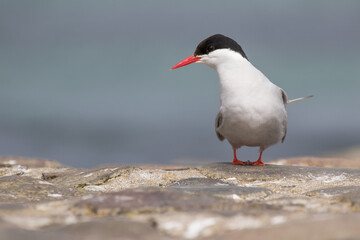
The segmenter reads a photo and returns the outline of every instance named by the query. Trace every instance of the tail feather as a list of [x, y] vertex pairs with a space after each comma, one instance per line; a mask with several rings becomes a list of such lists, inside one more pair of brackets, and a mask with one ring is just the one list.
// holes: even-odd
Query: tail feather
[[313, 97], [313, 95], [308, 96], [304, 97], [303, 97], [290, 100], [287, 101], [287, 104], [289, 104], [299, 101], [307, 99]]

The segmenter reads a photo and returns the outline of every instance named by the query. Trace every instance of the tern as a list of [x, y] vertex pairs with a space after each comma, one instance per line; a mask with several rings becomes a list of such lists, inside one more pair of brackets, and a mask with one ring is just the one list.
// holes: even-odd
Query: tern
[[[215, 120], [215, 131], [217, 136], [220, 141], [227, 140], [231, 145], [233, 150], [234, 158], [232, 163], [236, 165], [256, 165], [263, 166], [262, 158], [262, 154], [264, 150], [271, 146], [284, 141], [287, 131], [287, 118], [286, 105], [313, 96], [309, 96], [295, 99], [288, 101], [285, 91], [271, 82], [265, 75], [250, 63], [245, 53], [241, 47], [237, 42], [230, 38], [220, 34], [216, 34], [207, 38], [199, 43], [193, 55], [181, 61], [171, 68], [171, 70], [185, 66], [192, 63], [199, 63], [204, 64], [214, 69], [217, 73], [220, 85], [220, 108]], [[259, 147], [259, 157], [257, 161], [251, 162], [249, 161], [245, 162], [237, 159], [236, 150], [243, 146]]]

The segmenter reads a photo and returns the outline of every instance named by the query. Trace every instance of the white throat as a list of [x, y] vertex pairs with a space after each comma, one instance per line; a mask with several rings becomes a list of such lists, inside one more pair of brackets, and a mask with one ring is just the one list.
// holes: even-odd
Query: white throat
[[214, 68], [218, 75], [220, 86], [220, 99], [222, 105], [236, 105], [240, 102], [246, 102], [250, 99], [252, 95], [258, 95], [262, 88], [268, 86], [269, 80], [245, 58], [238, 53], [229, 49], [218, 49], [207, 55], [202, 56], [200, 63], [206, 64], [210, 67]]

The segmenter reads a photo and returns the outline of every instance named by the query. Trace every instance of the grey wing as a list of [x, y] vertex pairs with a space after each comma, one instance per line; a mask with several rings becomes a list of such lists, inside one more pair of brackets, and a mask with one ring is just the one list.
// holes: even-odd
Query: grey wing
[[286, 94], [284, 90], [280, 88], [281, 92], [282, 102], [283, 100], [283, 102], [285, 106], [288, 102], [288, 99]]
[[[284, 134], [281, 141], [284, 142], [287, 132], [287, 117], [285, 114], [285, 117], [283, 121], [284, 130]], [[280, 88], [281, 92], [282, 101], [283, 101], [285, 107], [287, 105], [288, 101], [287, 96], [284, 90]]]
[[284, 128], [285, 131], [283, 136], [281, 140], [283, 142], [284, 142], [287, 132], [287, 118], [285, 118], [283, 122], [283, 123], [285, 130]]
[[221, 126], [223, 122], [223, 117], [221, 111], [219, 111], [216, 117], [215, 122], [215, 131], [217, 136], [220, 141], [223, 141], [225, 139], [223, 135], [220, 134], [219, 129]]

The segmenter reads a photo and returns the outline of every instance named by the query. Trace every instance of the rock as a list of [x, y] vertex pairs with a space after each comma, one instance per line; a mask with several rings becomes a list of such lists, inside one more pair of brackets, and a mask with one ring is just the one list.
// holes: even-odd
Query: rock
[[79, 169], [66, 167], [42, 160], [34, 160], [27, 162], [12, 162], [8, 159], [0, 165], [0, 239], [119, 239], [238, 239], [239, 237], [251, 239], [355, 239], [359, 236], [358, 223], [360, 219], [360, 169], [301, 166], [288, 166], [267, 164], [263, 167], [257, 166], [236, 166], [226, 163], [214, 163], [195, 168], [178, 166], [122, 166], [116, 165], [99, 167], [92, 169]]
[[250, 182], [257, 181], [274, 181], [286, 179], [295, 179], [308, 180], [315, 179], [329, 181], [336, 181], [336, 178], [347, 179], [360, 179], [360, 171], [357, 169], [351, 169], [311, 167], [280, 166], [276, 165], [267, 164], [264, 166], [259, 167], [249, 166], [235, 166], [230, 163], [214, 163], [199, 168], [199, 171], [206, 176], [209, 177], [218, 179], [235, 178], [239, 180]]
[[[360, 219], [360, 214], [352, 214], [350, 215], [322, 215], [294, 221], [288, 222], [281, 224], [275, 224], [270, 227], [259, 228], [257, 227], [240, 231], [232, 231], [222, 234], [220, 238], [231, 240], [239, 239], [240, 235], [242, 239], [263, 240], [271, 239], [282, 240], [301, 240], [305, 239], [310, 240], [322, 240], [359, 239], [360, 233], [359, 223]], [[205, 239], [209, 240], [219, 239], [220, 236], [215, 234], [216, 235]]]
[[153, 217], [153, 221], [156, 222], [156, 227], [161, 231], [171, 236], [180, 237], [184, 239], [197, 239], [214, 235], [219, 236], [232, 231], [253, 228], [258, 228], [266, 226], [272, 222], [270, 221], [282, 221], [279, 216], [274, 215], [270, 216], [263, 216], [261, 219], [257, 216], [253, 216], [250, 214], [225, 214], [206, 212], [197, 212], [195, 211], [190, 214], [182, 213], [173, 213], [159, 214]]
[[66, 187], [59, 185], [54, 185], [45, 181], [24, 176], [6, 176], [0, 178], [0, 203], [24, 203], [36, 201], [52, 200], [65, 199], [71, 197], [79, 196], [83, 196], [85, 193], [78, 190], [78, 189]]
[[347, 186], [345, 187], [335, 187], [323, 189], [320, 189], [308, 192], [305, 194], [308, 196], [314, 197], [314, 196], [318, 197], [331, 198], [336, 199], [340, 201], [346, 202], [350, 202], [351, 206], [353, 207], [354, 211], [359, 211], [360, 209], [360, 186]]
[[[125, 189], [132, 189], [142, 187], [164, 187], [176, 181], [188, 178], [205, 178], [197, 169], [191, 168], [171, 168], [168, 166], [156, 169], [152, 169], [147, 166], [144, 167], [130, 167], [119, 169], [115, 169], [110, 178], [102, 183], [94, 183], [88, 184], [83, 188], [90, 191], [109, 192], [114, 192]], [[110, 169], [111, 171], [114, 169]]]
[[105, 239], [108, 240], [115, 239], [113, 240], [124, 239], [124, 240], [131, 239], [158, 239], [156, 240], [170, 239], [160, 232], [156, 231], [156, 229], [150, 223], [144, 223], [130, 220], [126, 218], [106, 218], [104, 219], [100, 219], [96, 221], [87, 222], [70, 225], [58, 230], [54, 231], [55, 235], [62, 236], [58, 239], [74, 239], [70, 236], [75, 236], [80, 240], [84, 239], [91, 240]]
[[360, 185], [360, 169], [336, 168], [307, 167], [291, 166], [282, 166], [266, 164], [267, 165], [261, 167], [245, 166], [233, 166], [232, 164], [222, 163], [215, 163], [199, 167], [199, 171], [207, 177], [233, 183], [239, 186], [250, 187], [263, 187], [273, 191], [272, 197], [277, 198], [287, 196], [303, 196], [304, 193], [318, 189], [339, 186], [349, 186]]
[[294, 166], [315, 166], [320, 167], [341, 168], [360, 168], [360, 162], [358, 158], [346, 158], [342, 157], [342, 159], [339, 155], [336, 157], [299, 157], [295, 158], [281, 159], [269, 162], [269, 164], [281, 165]]
[[132, 214], [142, 212], [152, 213], [171, 211], [175, 210], [180, 211], [190, 211], [202, 209], [213, 210], [220, 210], [239, 209], [244, 207], [238, 204], [240, 200], [263, 199], [270, 195], [271, 191], [265, 188], [253, 187], [241, 187], [231, 184], [213, 179], [195, 178], [190, 178], [175, 182], [166, 188], [142, 188], [130, 189], [118, 192], [103, 195], [83, 200], [77, 203], [74, 207], [83, 208], [85, 212], [103, 216], [105, 215]]
[[241, 187], [234, 184], [229, 183], [222, 181], [214, 179], [206, 178], [189, 178], [182, 180], [178, 181], [169, 186], [168, 188], [174, 189], [188, 193], [197, 194], [203, 194], [209, 196], [213, 196], [232, 199], [234, 200], [247, 199], [247, 200], [254, 199], [262, 199], [267, 197], [271, 195], [272, 191], [265, 188], [257, 187]]
[[166, 189], [158, 188], [139, 188], [137, 189], [129, 189], [118, 192], [110, 193], [82, 200], [75, 204], [75, 207], [80, 209], [81, 214], [90, 214], [102, 216], [112, 216], [124, 214], [128, 215], [146, 213], [160, 213], [168, 211], [176, 211], [209, 210], [217, 210], [233, 208], [237, 208], [241, 207], [233, 204], [234, 202], [230, 200], [218, 198], [215, 196], [199, 193], [200, 194], [192, 194], [174, 190], [170, 188]]
[[112, 240], [125, 239], [123, 240], [140, 239], [159, 239], [157, 240], [170, 239], [159, 232], [149, 223], [136, 222], [131, 220], [117, 217], [118, 218], [108, 218], [98, 219], [88, 222], [84, 222], [42, 230], [43, 231], [31, 231], [15, 227], [9, 224], [0, 223], [0, 233], [1, 239], [21, 240], [25, 239], [48, 240], [48, 239], [57, 240], [69, 239], [76, 240], [96, 240], [101, 239]]
[[63, 165], [53, 160], [41, 159], [32, 158], [16, 157], [12, 157], [8, 156], [10, 157], [0, 157], [0, 168], [7, 167], [12, 167], [15, 165], [20, 165], [24, 167], [31, 168], [45, 168], [43, 167], [50, 168], [63, 167]]
[[107, 168], [98, 168], [87, 170], [89, 169], [70, 169], [66, 171], [47, 172], [42, 174], [42, 179], [50, 182], [56, 184], [60, 184], [65, 186], [77, 188], [82, 189], [87, 186], [94, 185], [101, 185], [113, 178], [115, 178], [132, 170], [130, 167], [122, 166], [121, 167]]

